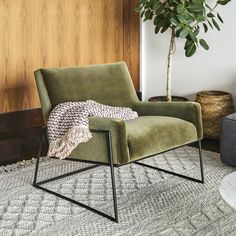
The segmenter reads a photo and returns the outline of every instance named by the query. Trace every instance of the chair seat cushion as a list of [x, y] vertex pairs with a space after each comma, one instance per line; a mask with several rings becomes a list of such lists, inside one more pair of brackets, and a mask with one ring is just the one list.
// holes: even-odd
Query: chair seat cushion
[[140, 159], [140, 158], [155, 154], [196, 141], [197, 139], [197, 132], [195, 126], [191, 123], [184, 120], [172, 117], [162, 116], [141, 116], [133, 120], [126, 121], [127, 137], [130, 157], [130, 161]]

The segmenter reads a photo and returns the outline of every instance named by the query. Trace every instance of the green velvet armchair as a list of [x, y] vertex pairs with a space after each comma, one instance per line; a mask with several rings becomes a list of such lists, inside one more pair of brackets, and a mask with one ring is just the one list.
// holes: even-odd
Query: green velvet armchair
[[[37, 182], [37, 176], [39, 163], [39, 159], [41, 154], [41, 143], [40, 141], [39, 153], [36, 164], [35, 174], [33, 184], [36, 187], [75, 203], [106, 217], [118, 223], [118, 215], [115, 184], [114, 167], [119, 167], [126, 164], [133, 163], [138, 164], [176, 175], [180, 177], [203, 183], [204, 182], [203, 169], [201, 154], [201, 140], [203, 136], [201, 113], [201, 108], [199, 104], [194, 102], [140, 102], [137, 97], [132, 81], [125, 62], [119, 62], [110, 64], [94, 65], [81, 67], [41, 69], [34, 71], [46, 128], [48, 116], [53, 107], [62, 102], [73, 101], [84, 101], [90, 99], [106, 105], [129, 107], [138, 112], [139, 117], [133, 120], [126, 121], [118, 119], [91, 117], [89, 121], [90, 128], [93, 133], [93, 137], [89, 142], [80, 144], [78, 146], [67, 159], [74, 161], [81, 161], [96, 164], [84, 169], [86, 170], [102, 165], [106, 165], [110, 166], [111, 170], [114, 210], [114, 217], [101, 212], [83, 204], [42, 187], [42, 184], [57, 179], [55, 178], [45, 181]], [[199, 148], [201, 179], [196, 179], [138, 162], [140, 160], [163, 152], [189, 144], [194, 142], [198, 142]], [[58, 179], [85, 170], [77, 170], [79, 171], [56, 177]], [[42, 132], [41, 139], [44, 137]]]

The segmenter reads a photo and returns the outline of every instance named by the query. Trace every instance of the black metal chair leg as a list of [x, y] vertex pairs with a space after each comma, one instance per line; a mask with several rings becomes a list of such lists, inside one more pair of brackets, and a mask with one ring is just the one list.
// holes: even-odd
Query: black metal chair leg
[[113, 161], [112, 146], [112, 142], [111, 133], [109, 130], [108, 135], [108, 144], [109, 142], [108, 148], [109, 158], [111, 174], [112, 189], [113, 197], [114, 214], [115, 218], [114, 218], [116, 223], [118, 223], [118, 212], [117, 207], [116, 190], [115, 181], [114, 168]]
[[38, 150], [36, 162], [34, 177], [33, 181], [33, 185], [34, 187], [37, 181], [38, 170], [40, 157], [41, 157], [42, 149], [42, 145], [44, 136], [44, 132], [45, 130], [43, 127], [40, 132], [40, 136], [39, 143], [38, 148], [39, 146]]
[[204, 171], [202, 157], [201, 145], [201, 141], [198, 141], [199, 156], [200, 165], [201, 177], [201, 183], [204, 183]]
[[73, 174], [79, 173], [100, 166], [98, 164], [74, 171], [58, 176], [45, 180], [38, 182], [37, 183], [37, 178], [39, 166], [39, 162], [42, 150], [42, 144], [44, 136], [44, 131], [46, 135], [46, 129], [42, 129], [40, 135], [39, 147], [38, 152], [33, 182], [33, 186], [37, 188], [47, 192], [63, 199], [71, 202], [75, 204], [91, 211], [109, 219], [115, 222], [118, 222], [118, 213], [117, 206], [116, 191], [115, 182], [114, 167], [112, 151], [112, 141], [111, 132], [108, 130], [93, 130], [93, 132], [105, 133], [107, 138], [108, 156], [109, 163], [111, 172], [111, 179], [112, 189], [113, 199], [114, 213], [114, 217], [95, 209], [82, 203], [58, 193], [50, 190], [41, 186], [43, 184], [51, 182], [55, 180], [69, 176]]
[[201, 179], [198, 179], [187, 176], [177, 173], [160, 168], [143, 163], [141, 163], [137, 161], [133, 162], [136, 164], [150, 168], [167, 173], [168, 174], [174, 175], [179, 177], [182, 178], [196, 182], [200, 183], [204, 183], [204, 175], [203, 166], [201, 150], [201, 141], [196, 141], [198, 142], [199, 154], [200, 165]]

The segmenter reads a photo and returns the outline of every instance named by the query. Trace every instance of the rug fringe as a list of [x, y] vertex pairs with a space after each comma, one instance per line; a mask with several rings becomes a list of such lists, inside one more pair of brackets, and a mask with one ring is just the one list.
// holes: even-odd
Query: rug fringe
[[[15, 172], [19, 170], [19, 169], [23, 169], [28, 167], [32, 165], [33, 164], [35, 164], [36, 158], [33, 158], [29, 160], [25, 160], [19, 161], [13, 164], [2, 166], [0, 166], [0, 175], [3, 174]], [[44, 161], [51, 159], [47, 157], [43, 157], [43, 161]]]

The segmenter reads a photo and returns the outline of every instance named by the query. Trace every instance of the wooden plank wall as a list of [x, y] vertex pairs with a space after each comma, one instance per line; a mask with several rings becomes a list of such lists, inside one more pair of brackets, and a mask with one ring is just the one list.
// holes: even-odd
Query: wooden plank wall
[[81, 65], [112, 62], [126, 60], [136, 89], [139, 92], [139, 16], [133, 11], [139, 0], [0, 0], [0, 112], [5, 112], [36, 108], [40, 106], [33, 75], [33, 71], [41, 67], [51, 67]]
[[140, 91], [140, 53], [139, 49], [140, 45], [140, 20], [139, 16], [134, 10], [138, 5], [138, 0], [124, 0], [124, 44], [123, 48], [124, 52], [123, 57], [127, 64], [129, 68], [134, 85], [137, 92]]

